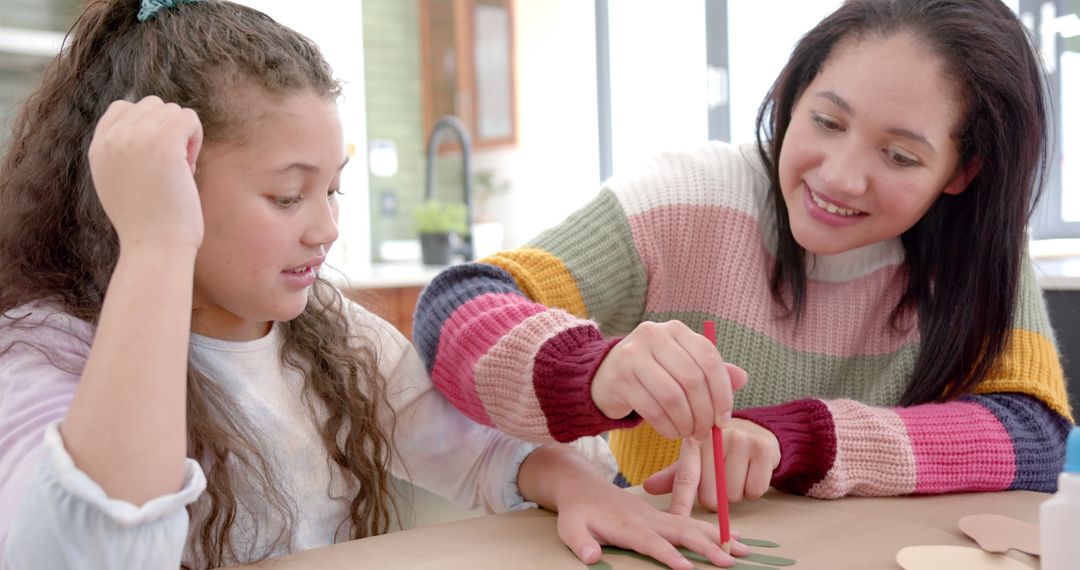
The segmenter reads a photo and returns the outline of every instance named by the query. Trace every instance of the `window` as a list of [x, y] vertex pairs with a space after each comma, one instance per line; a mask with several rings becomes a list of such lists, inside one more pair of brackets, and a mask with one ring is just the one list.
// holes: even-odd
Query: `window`
[[1019, 11], [1022, 18], [1031, 31], [1043, 55], [1043, 61], [1053, 102], [1051, 121], [1056, 139], [1048, 184], [1032, 225], [1032, 238], [1080, 238], [1080, 17], [1080, 0], [1019, 0]]

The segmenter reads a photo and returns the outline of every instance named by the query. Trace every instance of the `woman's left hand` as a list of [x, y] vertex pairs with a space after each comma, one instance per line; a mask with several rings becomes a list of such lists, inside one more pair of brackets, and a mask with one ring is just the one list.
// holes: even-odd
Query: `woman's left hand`
[[[706, 522], [661, 511], [645, 501], [605, 480], [590, 463], [568, 448], [549, 447], [536, 450], [526, 460], [519, 475], [519, 488], [526, 498], [558, 513], [557, 529], [561, 540], [586, 564], [596, 563], [601, 558], [601, 544], [617, 546], [643, 553], [672, 568], [691, 569], [695, 567], [676, 547], [685, 547], [705, 556], [716, 566], [729, 567], [735, 564], [734, 558], [720, 548], [719, 530], [715, 522]], [[749, 554], [749, 548], [734, 540], [731, 553], [738, 556]]]
[[[728, 501], [733, 502], [757, 499], [768, 490], [773, 472], [779, 464], [781, 458], [779, 441], [771, 431], [751, 421], [736, 418], [729, 421], [723, 432], [724, 461]], [[695, 497], [701, 506], [712, 511], [717, 511], [717, 500], [714, 463], [711, 441], [700, 442], [684, 438], [678, 461], [648, 478], [642, 486], [650, 494], [672, 493], [671, 514], [688, 514], [694, 505]]]

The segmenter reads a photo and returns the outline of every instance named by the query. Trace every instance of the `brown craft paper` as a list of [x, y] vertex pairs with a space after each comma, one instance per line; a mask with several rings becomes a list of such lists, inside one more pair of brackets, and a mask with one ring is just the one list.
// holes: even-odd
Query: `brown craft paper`
[[[976, 513], [1001, 514], [1028, 521], [1037, 521], [1039, 504], [1049, 495], [1023, 491], [998, 493], [888, 498], [848, 498], [837, 500], [820, 500], [770, 491], [762, 500], [731, 504], [732, 528], [747, 536], [779, 542], [781, 548], [753, 550], [798, 561], [794, 569], [843, 569], [896, 568], [896, 553], [904, 547], [923, 545], [973, 545], [958, 529], [959, 518]], [[485, 516], [409, 530], [308, 551], [250, 567], [275, 570], [340, 570], [358, 568], [380, 568], [500, 570], [506, 569], [585, 570], [585, 566], [558, 539], [555, 516], [548, 512], [535, 510], [492, 516]], [[656, 570], [652, 564], [624, 556], [607, 559], [614, 570]], [[1037, 558], [1012, 550], [1006, 555], [1037, 568]], [[666, 508], [671, 498], [644, 496], [651, 503]], [[715, 523], [715, 514], [695, 510], [695, 517]], [[640, 488], [627, 491], [642, 495]]]

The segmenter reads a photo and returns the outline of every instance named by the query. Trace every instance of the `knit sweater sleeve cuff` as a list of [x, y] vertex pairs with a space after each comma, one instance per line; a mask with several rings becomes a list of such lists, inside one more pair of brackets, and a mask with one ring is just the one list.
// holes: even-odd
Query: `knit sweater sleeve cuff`
[[557, 442], [569, 443], [583, 436], [596, 435], [612, 429], [632, 427], [640, 423], [641, 419], [635, 412], [621, 419], [611, 419], [604, 415], [594, 403], [591, 393], [591, 382], [597, 370], [610, 351], [623, 337], [605, 339], [594, 326], [581, 326], [565, 330], [545, 342], [535, 359], [533, 374], [535, 390], [541, 408], [546, 418], [552, 436]]
[[774, 471], [771, 484], [778, 489], [795, 494], [805, 494], [818, 482], [823, 479], [832, 467], [836, 456], [836, 443], [835, 428], [832, 416], [824, 402], [814, 399], [802, 399], [774, 406], [736, 410], [733, 417], [752, 421], [771, 431], [779, 441], [781, 456], [780, 464]]

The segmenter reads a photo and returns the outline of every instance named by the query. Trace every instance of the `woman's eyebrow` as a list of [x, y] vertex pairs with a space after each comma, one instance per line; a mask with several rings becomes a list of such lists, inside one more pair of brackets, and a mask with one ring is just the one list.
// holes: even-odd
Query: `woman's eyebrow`
[[[936, 153], [936, 148], [925, 136], [906, 128], [894, 127], [887, 130], [890, 134], [904, 138], [921, 144], [928, 148], [932, 153]], [[850, 116], [855, 117], [855, 112], [851, 105], [843, 98], [834, 92], [826, 90], [814, 94], [814, 97], [826, 99], [837, 106]]]
[[[310, 163], [297, 161], [289, 164], [282, 168], [273, 170], [273, 173], [278, 174], [285, 174], [290, 172], [293, 170], [301, 170], [307, 172], [317, 172], [320, 168]], [[343, 163], [334, 171], [339, 172], [349, 163], [349, 157], [345, 157]]]
[[895, 127], [888, 129], [889, 133], [921, 144], [928, 148], [932, 153], [936, 153], [936, 149], [925, 136], [908, 129]]
[[839, 95], [834, 92], [826, 90], [816, 93], [813, 97], [823, 98], [835, 104], [848, 114], [855, 117], [855, 112], [849, 103]]

